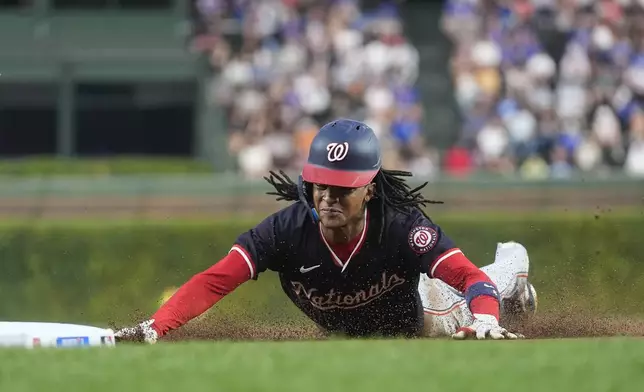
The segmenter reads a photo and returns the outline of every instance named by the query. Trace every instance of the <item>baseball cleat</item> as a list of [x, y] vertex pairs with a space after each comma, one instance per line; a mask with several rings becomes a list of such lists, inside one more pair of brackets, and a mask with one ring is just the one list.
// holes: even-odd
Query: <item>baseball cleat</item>
[[502, 314], [511, 317], [517, 317], [522, 318], [531, 316], [535, 314], [538, 306], [537, 292], [533, 285], [528, 282], [526, 282], [524, 289], [513, 295], [507, 298], [503, 298], [501, 302], [501, 308]]
[[528, 296], [527, 300], [525, 302], [525, 311], [532, 314], [535, 314], [537, 310], [538, 304], [538, 299], [536, 290], [532, 284], [529, 283], [527, 284], [528, 288], [527, 292]]

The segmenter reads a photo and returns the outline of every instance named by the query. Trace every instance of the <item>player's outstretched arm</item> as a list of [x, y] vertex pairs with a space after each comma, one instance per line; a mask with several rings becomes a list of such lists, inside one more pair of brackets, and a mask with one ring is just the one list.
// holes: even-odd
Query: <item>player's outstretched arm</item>
[[183, 285], [179, 289], [166, 303], [161, 306], [151, 318], [135, 326], [118, 330], [115, 335], [117, 341], [125, 341], [154, 343], [161, 337], [171, 330], [176, 329], [208, 310], [226, 295], [251, 278], [253, 273], [252, 267], [244, 257], [243, 250], [229, 252], [227, 256], [206, 270], [195, 275]]
[[443, 231], [440, 226], [434, 223], [419, 209], [414, 209], [410, 215], [404, 227], [409, 230], [407, 240], [409, 246], [420, 260], [421, 264], [421, 270], [431, 278], [439, 279], [464, 295], [468, 306], [474, 318], [472, 325], [461, 326], [452, 337], [456, 339], [464, 339], [470, 337], [475, 337], [479, 339], [515, 339], [521, 336], [509, 332], [499, 325], [500, 309], [499, 294], [495, 285], [485, 272], [480, 269], [468, 259], [462, 251]]
[[479, 339], [516, 339], [522, 336], [508, 331], [499, 325], [500, 308], [499, 303], [499, 295], [496, 287], [489, 277], [475, 265], [458, 249], [453, 249], [437, 260], [432, 269], [434, 278], [440, 279], [460, 292], [465, 293], [466, 301], [474, 319], [472, 325], [462, 326], [451, 337], [460, 340], [475, 337]]

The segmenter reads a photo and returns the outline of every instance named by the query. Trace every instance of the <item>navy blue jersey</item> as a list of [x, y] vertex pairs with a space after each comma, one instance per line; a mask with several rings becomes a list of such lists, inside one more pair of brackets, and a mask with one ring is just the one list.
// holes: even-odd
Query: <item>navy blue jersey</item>
[[[435, 266], [455, 248], [454, 244], [442, 231], [440, 227], [432, 222], [417, 209], [411, 209], [409, 214], [404, 214], [385, 208], [384, 228], [379, 208], [370, 208], [369, 223], [359, 242], [358, 249], [346, 264], [334, 259], [334, 254], [321, 235], [319, 226], [313, 223], [305, 205], [301, 203], [295, 203], [265, 219], [254, 228], [240, 235], [234, 245], [243, 248], [253, 279], [266, 270], [272, 270], [278, 273], [282, 288], [291, 301], [312, 320], [328, 332], [357, 336], [380, 335], [384, 336], [401, 335], [413, 336], [419, 334], [423, 325], [423, 311], [418, 291], [419, 275], [424, 272], [430, 275]], [[384, 230], [381, 244], [379, 240], [382, 228]]]

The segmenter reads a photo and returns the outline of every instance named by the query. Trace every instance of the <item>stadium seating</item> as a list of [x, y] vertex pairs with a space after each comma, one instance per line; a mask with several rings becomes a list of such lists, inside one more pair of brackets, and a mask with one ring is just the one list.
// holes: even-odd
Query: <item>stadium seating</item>
[[574, 0], [570, 1], [532, 0], [485, 1], [481, 0], [445, 0], [442, 28], [454, 45], [451, 66], [456, 97], [464, 119], [459, 145], [471, 153], [471, 159], [484, 169], [500, 172], [513, 172], [527, 178], [568, 178], [576, 172], [609, 173], [623, 171], [630, 175], [644, 176], [644, 115], [642, 108], [644, 89], [644, 45], [644, 2], [627, 0]]
[[[240, 170], [251, 178], [264, 175], [269, 168], [295, 169], [300, 167], [307, 155], [310, 141], [319, 127], [334, 118], [347, 117], [364, 121], [373, 127], [385, 146], [385, 164], [389, 167], [413, 169], [423, 175], [432, 175], [436, 170], [436, 155], [424, 141], [421, 124], [423, 113], [418, 92], [414, 86], [419, 70], [418, 50], [405, 37], [402, 21], [395, 6], [384, 5], [365, 12], [356, 1], [346, 0], [330, 2], [265, 0], [261, 1], [226, 1], [204, 0], [196, 3], [201, 16], [199, 47], [207, 49], [216, 75], [210, 87], [213, 104], [225, 106], [227, 112], [229, 132], [229, 150], [237, 156]], [[225, 26], [239, 25], [238, 34], [225, 32]]]
[[[299, 169], [316, 129], [330, 119], [342, 116], [362, 120], [372, 126], [383, 142], [387, 167], [411, 170], [422, 176], [432, 176], [440, 172], [455, 176], [483, 172], [517, 175], [528, 179], [569, 178], [576, 173], [610, 174], [616, 171], [635, 176], [644, 176], [644, 77], [644, 17], [643, 0], [445, 0], [441, 28], [453, 46], [449, 64], [454, 94], [462, 119], [455, 145], [439, 152], [428, 143], [423, 122], [424, 113], [416, 83], [420, 72], [433, 72], [419, 67], [419, 52], [407, 38], [397, 8], [388, 2], [376, 9], [362, 10], [358, 0], [319, 1], [313, 0], [197, 0], [200, 22], [199, 46], [207, 50], [215, 75], [209, 88], [213, 104], [225, 106], [228, 118], [229, 150], [236, 155], [240, 170], [249, 177], [262, 176], [268, 168]], [[239, 31], [230, 33], [230, 26], [237, 26]]]

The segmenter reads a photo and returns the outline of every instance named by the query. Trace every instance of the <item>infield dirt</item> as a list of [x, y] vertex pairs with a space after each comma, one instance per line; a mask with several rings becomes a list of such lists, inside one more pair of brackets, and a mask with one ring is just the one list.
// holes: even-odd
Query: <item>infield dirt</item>
[[[502, 325], [511, 331], [519, 332], [525, 335], [527, 339], [586, 338], [622, 336], [637, 337], [644, 337], [644, 319], [622, 316], [594, 316], [571, 308], [553, 312], [542, 312], [533, 316], [527, 321], [502, 320]], [[326, 337], [317, 327], [309, 323], [257, 324], [250, 323], [243, 326], [233, 323], [223, 322], [211, 323], [195, 321], [169, 334], [165, 339], [172, 341], [201, 340], [310, 340], [325, 339]]]

